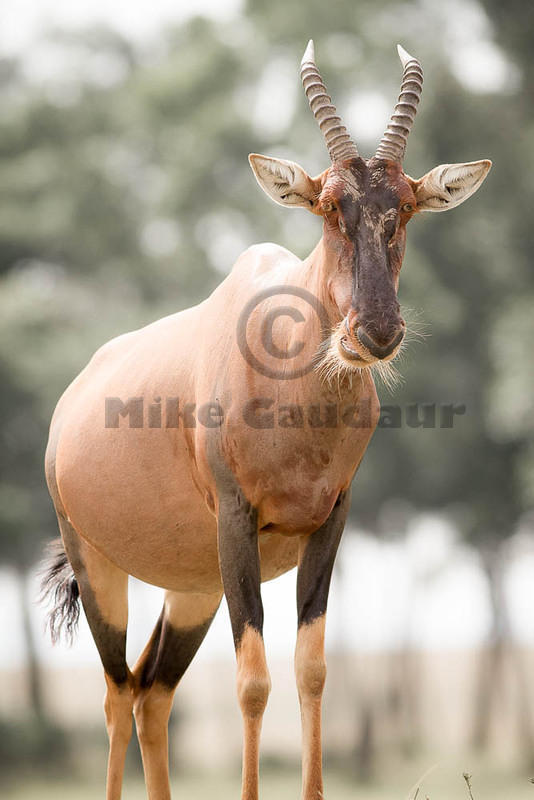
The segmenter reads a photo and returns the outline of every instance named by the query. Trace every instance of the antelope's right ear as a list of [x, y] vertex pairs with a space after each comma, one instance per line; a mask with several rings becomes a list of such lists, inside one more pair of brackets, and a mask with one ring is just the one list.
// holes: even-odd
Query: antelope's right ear
[[249, 154], [249, 162], [258, 183], [270, 198], [281, 205], [291, 207], [304, 207], [309, 210], [313, 210], [321, 190], [320, 180], [311, 178], [297, 163], [282, 159], [278, 159], [257, 154]]

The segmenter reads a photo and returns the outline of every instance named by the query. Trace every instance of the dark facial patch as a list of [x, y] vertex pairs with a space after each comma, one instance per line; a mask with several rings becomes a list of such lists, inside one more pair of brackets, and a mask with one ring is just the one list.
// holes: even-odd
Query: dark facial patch
[[355, 313], [355, 327], [361, 327], [379, 348], [394, 340], [403, 326], [397, 295], [397, 281], [404, 253], [405, 237], [404, 227], [409, 216], [399, 210], [404, 204], [413, 200], [413, 192], [399, 165], [373, 159], [366, 163], [360, 158], [332, 166], [324, 186], [322, 197], [328, 207], [333, 206], [334, 210], [326, 215], [325, 237], [328, 245], [338, 256], [342, 269], [351, 271], [353, 277], [352, 296], [352, 307]]

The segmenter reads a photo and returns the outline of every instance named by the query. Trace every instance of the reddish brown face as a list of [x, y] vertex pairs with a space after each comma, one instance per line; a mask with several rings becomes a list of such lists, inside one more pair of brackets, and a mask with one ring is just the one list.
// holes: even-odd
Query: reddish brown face
[[373, 158], [367, 161], [360, 157], [356, 146], [338, 114], [315, 63], [314, 47], [311, 39], [301, 61], [301, 76], [305, 92], [328, 149], [333, 166], [314, 179], [296, 162], [253, 154], [248, 157], [258, 183], [275, 202], [288, 207], [303, 207], [324, 218], [323, 246], [321, 252], [327, 263], [327, 296], [331, 298], [333, 315], [339, 310], [339, 321], [332, 331], [324, 359], [325, 374], [351, 371], [393, 359], [400, 349], [406, 328], [397, 298], [398, 281], [405, 249], [406, 223], [416, 211], [444, 211], [459, 205], [479, 188], [491, 167], [490, 160], [436, 166], [417, 181], [405, 175], [402, 166], [408, 138], [414, 122], [423, 87], [423, 71], [419, 62], [399, 45], [397, 49], [403, 68], [401, 90], [392, 115]]
[[398, 281], [405, 249], [406, 224], [416, 210], [416, 200], [410, 180], [404, 174], [399, 164], [373, 159], [367, 162], [360, 158], [354, 158], [340, 164], [336, 163], [329, 170], [315, 210], [325, 218], [325, 243], [339, 264], [330, 286], [331, 296], [343, 315], [345, 329], [339, 339], [339, 347], [343, 358], [355, 362], [373, 362], [377, 360], [389, 360], [396, 355], [404, 337], [405, 327], [397, 297]]

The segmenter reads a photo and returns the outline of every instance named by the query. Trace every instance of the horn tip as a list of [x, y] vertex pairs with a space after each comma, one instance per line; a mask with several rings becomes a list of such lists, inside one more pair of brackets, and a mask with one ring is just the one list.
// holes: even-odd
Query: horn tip
[[314, 44], [313, 39], [310, 39], [301, 61], [301, 65], [304, 65], [305, 63], [314, 62], [315, 60]]
[[411, 61], [417, 60], [412, 56], [399, 44], [397, 44], [397, 48], [398, 54], [402, 64], [403, 68]]

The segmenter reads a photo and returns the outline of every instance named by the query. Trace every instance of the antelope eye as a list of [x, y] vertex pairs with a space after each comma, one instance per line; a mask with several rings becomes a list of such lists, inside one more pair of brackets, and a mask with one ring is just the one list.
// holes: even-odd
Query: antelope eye
[[338, 220], [338, 225], [340, 232], [344, 235], [346, 235], [346, 226], [345, 222], [341, 216], [340, 216]]
[[327, 213], [328, 213], [332, 212], [336, 210], [336, 205], [332, 202], [327, 202], [323, 204], [323, 211]]
[[405, 213], [410, 213], [414, 211], [414, 205], [410, 203], [406, 203], [401, 207], [401, 211]]

